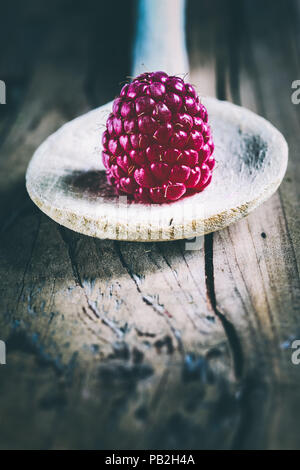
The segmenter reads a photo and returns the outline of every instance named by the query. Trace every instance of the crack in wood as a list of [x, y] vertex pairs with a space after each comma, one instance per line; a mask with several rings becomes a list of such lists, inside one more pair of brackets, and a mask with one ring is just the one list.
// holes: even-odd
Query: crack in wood
[[77, 242], [75, 239], [70, 237], [66, 229], [61, 226], [57, 226], [62, 239], [66, 245], [68, 249], [68, 252], [71, 263], [72, 268], [75, 281], [77, 285], [81, 287], [84, 291], [85, 292], [84, 288], [79, 271], [77, 262], [75, 254]]
[[226, 334], [231, 349], [233, 361], [235, 375], [238, 380], [243, 376], [243, 368], [244, 362], [242, 346], [236, 330], [234, 326], [218, 308], [215, 291], [214, 276], [213, 251], [213, 234], [205, 235], [204, 249], [205, 257], [205, 267], [206, 281], [207, 297], [213, 311], [220, 320]]
[[183, 355], [184, 353], [184, 347], [181, 336], [180, 332], [173, 326], [170, 320], [170, 315], [172, 318], [172, 314], [167, 311], [164, 307], [153, 300], [153, 295], [152, 297], [144, 295], [136, 279], [136, 277], [126, 262], [122, 253], [119, 246], [119, 242], [114, 241], [115, 250], [119, 257], [123, 267], [125, 268], [135, 285], [137, 290], [141, 296], [144, 303], [149, 306], [157, 313], [164, 318], [176, 340], [178, 347], [179, 352]]
[[116, 335], [119, 338], [123, 338], [124, 334], [124, 333], [120, 328], [116, 326], [114, 321], [109, 319], [109, 318], [101, 313], [97, 307], [95, 303], [88, 299], [87, 295], [86, 297], [90, 311], [92, 311], [96, 318], [101, 319], [102, 323], [109, 327]]
[[[67, 230], [62, 227], [58, 227], [59, 232], [64, 242], [68, 248], [68, 252], [76, 284], [81, 288], [89, 308], [94, 315], [96, 319], [100, 319], [103, 324], [109, 327], [118, 338], [122, 338], [124, 336], [124, 332], [117, 326], [114, 321], [109, 319], [107, 316], [102, 314], [97, 307], [95, 302], [91, 301], [87, 293], [81, 278], [79, 271], [78, 264], [76, 258], [76, 247], [77, 243], [76, 240], [72, 239], [67, 232]], [[86, 309], [85, 312], [87, 314]]]
[[[163, 252], [160, 246], [158, 246], [158, 250], [172, 273], [176, 282], [178, 286], [184, 294], [185, 297], [188, 303], [190, 300], [186, 294], [185, 288], [184, 290], [179, 280], [175, 269], [174, 269], [164, 253]], [[192, 317], [189, 312], [186, 312], [187, 316], [191, 322], [194, 328], [199, 331], [197, 325]], [[192, 303], [195, 303], [193, 298], [191, 295]], [[197, 314], [197, 312], [194, 313]]]
[[294, 245], [289, 228], [286, 212], [284, 204], [282, 198], [281, 190], [279, 188], [278, 193], [279, 197], [282, 211], [283, 216], [286, 229], [286, 231], [289, 243], [293, 254], [294, 265], [296, 272], [298, 281], [299, 279], [299, 270], [298, 266], [296, 253]]
[[33, 254], [34, 250], [37, 240], [40, 228], [41, 220], [41, 213], [37, 214], [38, 222], [37, 227], [32, 244], [29, 256], [23, 273], [20, 293], [17, 300], [16, 311], [17, 311], [25, 286], [25, 279]]

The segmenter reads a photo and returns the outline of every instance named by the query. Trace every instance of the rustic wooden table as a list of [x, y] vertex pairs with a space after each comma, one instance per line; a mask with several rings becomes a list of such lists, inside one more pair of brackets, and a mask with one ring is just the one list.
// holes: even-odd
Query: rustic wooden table
[[225, 230], [205, 236], [203, 248], [195, 251], [187, 251], [183, 242], [149, 244], [102, 241], [79, 235], [61, 227], [41, 213], [30, 201], [25, 191], [24, 174], [32, 153], [44, 139], [66, 121], [113, 98], [130, 69], [130, 46], [133, 19], [131, 2], [117, 2], [119, 17], [115, 20], [116, 2], [92, 1], [73, 3], [68, 0], [47, 2], [11, 0], [1, 7], [0, 47], [0, 73], [7, 86], [7, 105], [0, 105], [0, 214], [1, 218], [0, 267], [0, 339], [7, 341], [7, 364], [0, 367], [0, 448], [102, 448], [106, 449], [183, 448], [300, 448], [299, 418], [300, 367], [291, 362], [293, 339], [300, 339], [299, 293], [299, 214], [298, 207], [300, 138], [299, 134], [300, 106], [291, 102], [291, 83], [300, 77], [300, 2], [296, 0], [215, 0], [189, 1], [187, 14], [191, 80], [201, 92], [243, 105], [266, 117], [283, 132], [290, 146], [290, 159], [287, 174], [278, 192], [250, 216]]

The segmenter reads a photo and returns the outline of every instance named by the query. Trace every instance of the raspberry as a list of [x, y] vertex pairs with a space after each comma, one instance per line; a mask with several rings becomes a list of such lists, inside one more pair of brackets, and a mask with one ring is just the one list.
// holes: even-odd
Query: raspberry
[[215, 161], [213, 156], [214, 146], [206, 108], [200, 102], [194, 87], [178, 77], [159, 72], [144, 73], [122, 88], [120, 96], [115, 99], [111, 115], [107, 118], [106, 130], [102, 137], [103, 149], [102, 158], [106, 171], [108, 183], [114, 186], [119, 194], [127, 194], [139, 202], [160, 204], [177, 200], [184, 196], [203, 191], [211, 182]]

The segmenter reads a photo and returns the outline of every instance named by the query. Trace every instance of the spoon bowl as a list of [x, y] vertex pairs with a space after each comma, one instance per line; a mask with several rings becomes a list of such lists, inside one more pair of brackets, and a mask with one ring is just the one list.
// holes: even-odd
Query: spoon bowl
[[26, 181], [27, 190], [31, 198], [39, 208], [57, 222], [73, 230], [93, 237], [137, 241], [163, 241], [195, 237], [223, 228], [247, 215], [275, 192], [283, 178], [287, 165], [288, 149], [286, 141], [280, 132], [265, 119], [244, 108], [212, 98], [204, 98], [203, 102], [208, 110], [215, 146], [215, 157], [217, 165], [214, 171], [212, 183], [201, 193], [167, 204], [160, 205], [135, 203], [122, 196], [116, 196], [113, 190], [106, 182], [105, 174], [101, 159], [101, 137], [107, 117], [111, 111], [112, 103], [100, 107], [68, 123], [47, 139], [36, 151], [27, 170]]

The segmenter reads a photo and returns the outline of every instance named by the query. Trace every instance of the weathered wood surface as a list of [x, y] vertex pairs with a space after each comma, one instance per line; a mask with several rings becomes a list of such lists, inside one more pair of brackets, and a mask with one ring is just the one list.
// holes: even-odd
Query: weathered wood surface
[[47, 8], [33, 0], [24, 5], [16, 0], [5, 4], [0, 35], [1, 45], [0, 72], [7, 85], [7, 105], [0, 107], [0, 206], [1, 228], [0, 255], [0, 338], [7, 342], [7, 365], [0, 367], [0, 448], [300, 448], [299, 409], [300, 367], [291, 363], [291, 341], [300, 337], [298, 264], [299, 250], [299, 107], [291, 103], [291, 82], [299, 77], [299, 1], [275, 1], [189, 1], [188, 13], [191, 80], [202, 94], [216, 95], [252, 109], [273, 122], [286, 135], [290, 148], [289, 169], [280, 190], [266, 203], [247, 218], [222, 231], [205, 237], [202, 248], [196, 251], [186, 250], [183, 242], [152, 244], [101, 241], [78, 235], [59, 226], [38, 211], [26, 195], [24, 181], [26, 167], [35, 148], [64, 122], [111, 99], [130, 70], [129, 54], [132, 13], [129, 2], [120, 2], [120, 18], [127, 20], [114, 27], [114, 35], [105, 41], [115, 8], [104, 2], [87, 1], [76, 7], [68, 1], [50, 2]]

